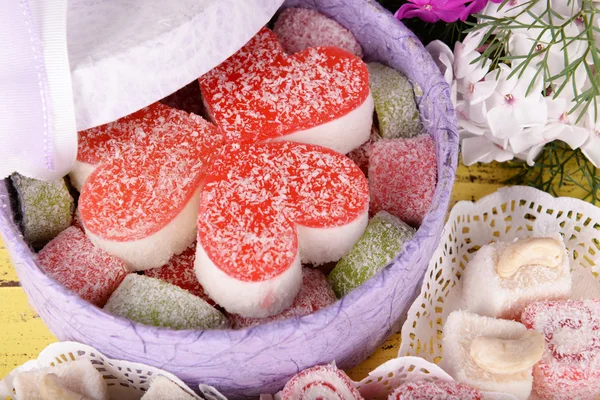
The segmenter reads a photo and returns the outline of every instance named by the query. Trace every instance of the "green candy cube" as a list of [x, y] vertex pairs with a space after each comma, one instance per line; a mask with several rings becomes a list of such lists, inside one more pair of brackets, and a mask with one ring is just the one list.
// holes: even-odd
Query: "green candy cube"
[[339, 299], [366, 281], [389, 263], [402, 249], [405, 243], [413, 237], [415, 233], [414, 229], [396, 217], [382, 210], [370, 220], [364, 233], [347, 255], [340, 259], [330, 274], [328, 279]]
[[229, 327], [229, 321], [223, 314], [202, 299], [176, 286], [157, 279], [135, 274], [129, 274], [109, 299], [104, 309], [109, 312], [143, 324], [162, 327], [168, 327], [174, 329], [220, 329]]
[[41, 247], [71, 225], [74, 211], [74, 201], [64, 179], [49, 182], [28, 178], [15, 173], [11, 177], [12, 184], [17, 194], [18, 206], [19, 217], [24, 239], [34, 247]]
[[380, 135], [384, 138], [389, 139], [405, 137], [403, 138], [409, 138], [417, 135], [423, 133], [423, 128], [421, 124], [419, 111], [416, 104], [412, 87], [409, 81], [401, 74], [395, 70], [379, 63], [367, 63], [370, 76], [370, 88], [374, 100], [375, 108], [379, 124]]

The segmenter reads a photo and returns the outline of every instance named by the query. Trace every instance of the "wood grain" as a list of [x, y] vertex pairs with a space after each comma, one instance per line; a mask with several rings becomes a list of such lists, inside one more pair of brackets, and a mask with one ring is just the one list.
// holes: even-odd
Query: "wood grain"
[[[45, 347], [56, 340], [40, 319], [28, 305], [26, 297], [23, 291], [19, 286], [18, 279], [9, 257], [8, 253], [0, 237], [0, 328], [2, 332], [0, 343], [0, 378], [6, 375], [12, 369], [30, 359], [36, 358], [38, 353]], [[467, 167], [460, 165], [453, 193], [452, 205], [460, 200], [474, 201], [493, 192], [504, 185], [505, 181], [511, 176], [512, 172], [494, 164]], [[347, 372], [354, 380], [361, 380], [370, 371], [389, 359], [396, 357], [400, 342], [400, 336], [397, 332], [389, 338], [371, 357], [361, 364]], [[558, 194], [577, 197], [581, 192], [574, 186], [565, 185]]]

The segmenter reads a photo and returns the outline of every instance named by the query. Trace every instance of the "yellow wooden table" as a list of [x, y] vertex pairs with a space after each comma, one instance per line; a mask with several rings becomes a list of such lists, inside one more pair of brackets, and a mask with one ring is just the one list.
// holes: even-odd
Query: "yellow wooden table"
[[[24, 292], [19, 285], [18, 278], [10, 261], [8, 253], [0, 238], [0, 333], [0, 379], [17, 366], [30, 359], [36, 358], [39, 352], [49, 344], [56, 341], [55, 337], [50, 333], [42, 321], [29, 306]], [[511, 172], [493, 165], [480, 165], [470, 167], [460, 166], [454, 188], [451, 207], [459, 200], [476, 200], [493, 192], [503, 185], [504, 181], [511, 176]], [[397, 356], [401, 336], [397, 333], [391, 337], [365, 362], [349, 371], [349, 375], [356, 380], [360, 380], [370, 371], [382, 363]], [[559, 195], [572, 195], [577, 197], [578, 191], [576, 187], [567, 185], [560, 191]]]

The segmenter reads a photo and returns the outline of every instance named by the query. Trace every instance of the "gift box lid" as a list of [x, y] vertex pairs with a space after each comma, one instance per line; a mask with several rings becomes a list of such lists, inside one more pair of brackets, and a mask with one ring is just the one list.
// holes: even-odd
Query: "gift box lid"
[[0, 130], [5, 133], [0, 151], [0, 178], [16, 171], [39, 179], [54, 179], [65, 174], [75, 160], [77, 145], [76, 132], [116, 120], [171, 94], [216, 66], [240, 48], [272, 18], [284, 0], [53, 0], [24, 0], [0, 4], [0, 23], [4, 28], [0, 34], [4, 46], [0, 62], [1, 90], [4, 94], [0, 100]]

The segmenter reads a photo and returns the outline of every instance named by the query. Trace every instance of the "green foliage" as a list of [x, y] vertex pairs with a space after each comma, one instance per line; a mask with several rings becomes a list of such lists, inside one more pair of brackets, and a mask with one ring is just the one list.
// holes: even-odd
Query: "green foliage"
[[502, 163], [502, 167], [515, 170], [516, 174], [504, 183], [514, 185], [524, 185], [531, 186], [557, 196], [559, 191], [566, 185], [572, 185], [580, 189], [577, 197], [595, 204], [600, 204], [600, 173], [580, 150], [573, 150], [567, 145], [560, 141], [556, 141], [546, 145], [532, 167], [528, 166], [525, 162], [517, 161]]

